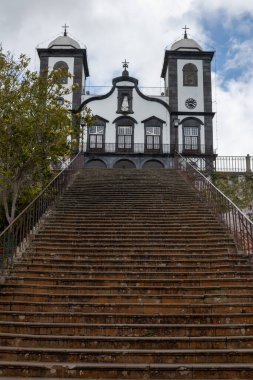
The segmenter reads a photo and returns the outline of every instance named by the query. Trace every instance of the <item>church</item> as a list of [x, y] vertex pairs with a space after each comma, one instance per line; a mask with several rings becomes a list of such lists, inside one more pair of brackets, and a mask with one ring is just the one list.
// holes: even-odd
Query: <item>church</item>
[[173, 159], [177, 152], [195, 162], [198, 167], [204, 168], [212, 163], [215, 158], [213, 147], [213, 124], [211, 70], [211, 63], [214, 51], [205, 51], [195, 40], [188, 38], [186, 26], [183, 38], [173, 43], [170, 48], [165, 50], [163, 64], [160, 74], [164, 81], [164, 87], [160, 94], [150, 96], [140, 91], [138, 79], [131, 76], [127, 60], [124, 61], [121, 75], [112, 79], [112, 85], [108, 92], [101, 94], [91, 94], [87, 87], [87, 80], [89, 73], [86, 48], [82, 48], [78, 42], [69, 36], [65, 27], [63, 35], [56, 38], [47, 47], [37, 49], [40, 60], [40, 70], [64, 67], [72, 74], [72, 78], [65, 78], [65, 86], [71, 86], [74, 82], [79, 84], [79, 88], [65, 98], [70, 101], [73, 113], [80, 112], [86, 107], [90, 108], [94, 118], [93, 125], [86, 126], [81, 122], [79, 141], [79, 148], [84, 154], [84, 166], [89, 167], [120, 168], [169, 168], [173, 166]]

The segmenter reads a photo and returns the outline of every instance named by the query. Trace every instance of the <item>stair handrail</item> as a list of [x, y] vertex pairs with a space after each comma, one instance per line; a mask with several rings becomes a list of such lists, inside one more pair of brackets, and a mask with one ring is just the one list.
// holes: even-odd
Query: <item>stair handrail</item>
[[83, 155], [80, 151], [71, 161], [67, 167], [60, 171], [60, 173], [54, 177], [38, 195], [32, 201], [12, 222], [0, 235], [0, 272], [2, 269], [2, 273], [6, 269], [12, 266], [13, 260], [15, 255], [23, 251], [27, 246], [52, 207], [66, 189], [72, 182], [76, 173], [83, 165]]
[[253, 223], [237, 206], [202, 173], [197, 169], [191, 161], [187, 159], [177, 152], [176, 161], [176, 166], [185, 176], [192, 186], [198, 193], [200, 197], [209, 207], [218, 219], [220, 223], [222, 223], [233, 237], [239, 249], [242, 249], [246, 254], [251, 255], [253, 254]]

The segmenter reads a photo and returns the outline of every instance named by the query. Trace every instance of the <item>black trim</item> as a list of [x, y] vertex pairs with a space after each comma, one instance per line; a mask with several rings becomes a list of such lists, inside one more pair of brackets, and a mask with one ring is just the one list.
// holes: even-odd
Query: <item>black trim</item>
[[[214, 112], [197, 112], [185, 111], [181, 112], [181, 111], [179, 112], [171, 112], [171, 116], [181, 116], [179, 115], [185, 116], [185, 115], [190, 117], [193, 116], [211, 116], [212, 118], [216, 115], [215, 114]], [[192, 116], [189, 116], [190, 115]]]
[[170, 114], [171, 112], [171, 107], [165, 102], [159, 99], [151, 97], [148, 96], [143, 94], [139, 89], [138, 87], [135, 87], [137, 94], [144, 99], [152, 102], [156, 102], [162, 105], [167, 109]]
[[92, 124], [96, 125], [94, 123], [96, 123], [97, 120], [104, 123], [108, 123], [110, 121], [98, 115], [93, 115], [94, 121], [95, 122]]
[[87, 53], [86, 49], [55, 49], [47, 48], [49, 49], [41, 48], [37, 48], [37, 52], [41, 60], [44, 57], [63, 57], [78, 57], [82, 58], [82, 62], [84, 67], [85, 77], [89, 77], [89, 72], [87, 58]]
[[[119, 82], [124, 81], [131, 82], [135, 84], [135, 86], [138, 86], [138, 80], [135, 78], [127, 76], [122, 76], [114, 78], [113, 77], [112, 84], [115, 85]], [[126, 86], [121, 86], [124, 87]]]
[[133, 117], [126, 115], [122, 116], [120, 116], [115, 119], [112, 123], [116, 123], [120, 121], [124, 121], [125, 122], [130, 121], [136, 124], [138, 124], [138, 123]]
[[204, 125], [204, 123], [199, 119], [198, 118], [189, 116], [190, 117], [185, 118], [182, 120], [181, 120], [179, 124], [183, 124], [183, 123], [188, 121], [193, 120], [197, 121], [199, 124]]
[[153, 115], [153, 116], [150, 117], [140, 122], [145, 123], [146, 123], [150, 121], [155, 119], [156, 120], [160, 122], [161, 123], [165, 123], [167, 122], [163, 120]]
[[80, 113], [84, 106], [89, 103], [93, 101], [106, 99], [107, 98], [113, 93], [116, 87], [114, 85], [111, 90], [107, 93], [103, 95], [95, 96], [91, 98], [89, 98], [82, 102], [78, 109], [74, 109], [71, 111], [75, 114], [76, 113]]
[[[192, 63], [186, 63], [183, 67], [182, 69], [183, 73], [183, 86], [192, 87], [198, 87], [198, 69], [196, 65]], [[191, 75], [193, 79], [193, 80], [191, 83], [189, 80], [189, 76]]]
[[171, 112], [171, 107], [164, 101], [160, 99], [151, 97], [148, 96], [143, 94], [139, 89], [137, 85], [138, 85], [138, 80], [134, 78], [128, 77], [119, 77], [113, 79], [113, 86], [109, 92], [103, 95], [97, 96], [92, 97], [87, 99], [83, 102], [82, 103], [77, 110], [73, 109], [72, 112], [75, 113], [79, 113], [85, 105], [93, 101], [106, 99], [107, 98], [113, 93], [116, 88], [117, 88], [116, 83], [120, 81], [129, 81], [135, 83], [135, 86], [133, 87], [136, 91], [139, 96], [144, 99], [149, 101], [158, 103], [165, 107], [170, 114]]
[[161, 75], [162, 78], [165, 78], [168, 64], [168, 60], [169, 58], [176, 59], [183, 59], [192, 60], [190, 59], [199, 60], [209, 60], [211, 61], [213, 57], [215, 52], [213, 51], [205, 51], [207, 52], [199, 51], [191, 51], [183, 50], [185, 51], [179, 50], [166, 50], [165, 52], [163, 65]]

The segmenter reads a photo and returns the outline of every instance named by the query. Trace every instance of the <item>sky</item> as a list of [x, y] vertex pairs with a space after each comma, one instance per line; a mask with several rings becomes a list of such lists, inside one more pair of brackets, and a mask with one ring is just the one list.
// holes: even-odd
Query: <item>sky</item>
[[0, 0], [0, 40], [4, 51], [11, 51], [17, 59], [21, 52], [31, 57], [31, 68], [39, 71], [39, 59], [36, 51], [37, 47], [46, 48], [53, 39], [63, 33], [63, 25], [67, 23], [69, 35], [78, 41], [87, 50], [90, 75], [88, 86], [111, 86], [112, 78], [121, 75], [123, 60], [129, 61], [129, 74], [138, 79], [140, 87], [163, 87], [163, 81], [160, 76], [165, 52], [176, 40], [183, 38], [183, 26], [189, 27], [188, 36], [198, 42], [204, 50], [216, 52], [212, 64], [212, 80], [213, 110], [216, 114], [214, 120], [214, 144], [218, 156], [243, 155], [249, 154], [253, 156], [253, 119], [251, 113], [253, 106], [253, 0], [102, 0]]

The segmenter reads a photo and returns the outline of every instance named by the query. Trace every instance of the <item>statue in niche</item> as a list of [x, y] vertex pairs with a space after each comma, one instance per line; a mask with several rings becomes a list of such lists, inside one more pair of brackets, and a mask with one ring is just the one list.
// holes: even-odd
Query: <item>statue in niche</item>
[[121, 107], [121, 111], [126, 112], [130, 111], [129, 110], [129, 107], [128, 96], [125, 95], [123, 98], [122, 104]]

